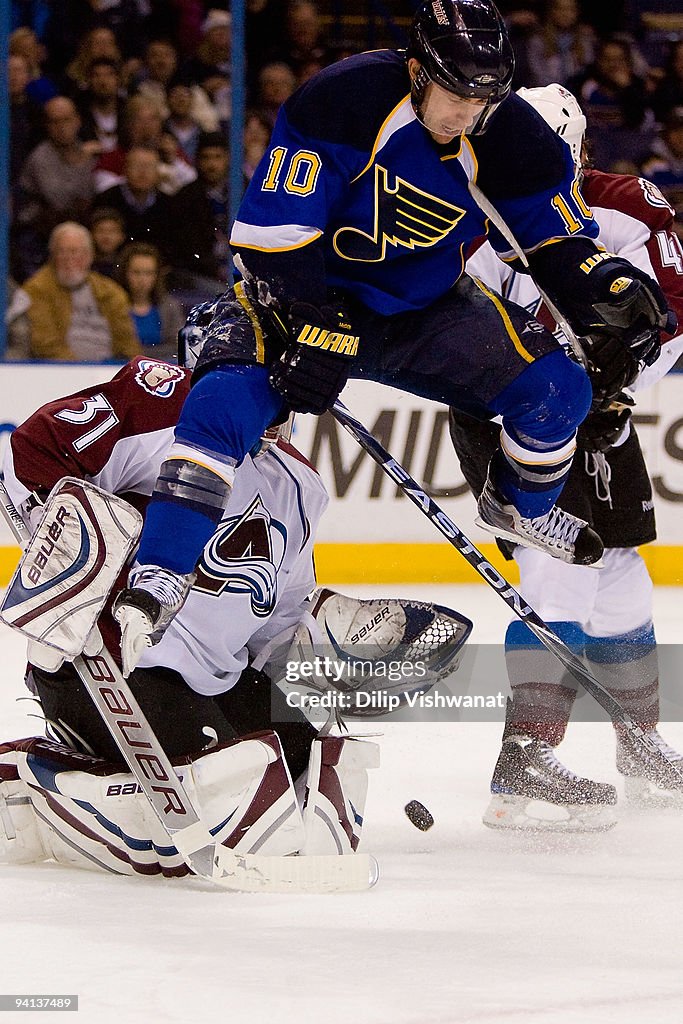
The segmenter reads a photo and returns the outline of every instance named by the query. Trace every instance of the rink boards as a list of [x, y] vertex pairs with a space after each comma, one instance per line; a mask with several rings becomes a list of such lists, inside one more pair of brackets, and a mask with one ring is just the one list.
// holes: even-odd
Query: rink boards
[[[293, 441], [321, 473], [332, 499], [319, 529], [316, 557], [320, 582], [474, 582], [477, 578], [473, 571], [344, 431], [332, 418], [298, 417]], [[474, 503], [461, 474], [448, 435], [447, 411], [441, 406], [370, 382], [351, 382], [342, 399], [401, 464], [417, 479], [459, 526], [501, 566], [502, 562], [488, 535], [474, 526]], [[663, 585], [683, 583], [683, 519], [680, 514], [683, 500], [683, 375], [672, 374], [639, 397], [635, 419], [652, 478], [658, 529], [658, 542], [642, 549], [655, 582]], [[11, 429], [46, 402], [108, 379], [116, 372], [116, 366], [9, 364], [0, 369], [0, 445], [3, 452]], [[0, 582], [5, 583], [16, 563], [17, 551], [4, 527], [0, 535]]]

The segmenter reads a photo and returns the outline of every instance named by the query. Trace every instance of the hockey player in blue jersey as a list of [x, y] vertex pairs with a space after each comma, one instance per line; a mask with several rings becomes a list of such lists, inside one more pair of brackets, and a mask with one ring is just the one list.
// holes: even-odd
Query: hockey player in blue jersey
[[233, 227], [231, 241], [242, 280], [218, 302], [170, 453], [161, 471], [140, 544], [139, 565], [117, 605], [125, 647], [159, 631], [183, 601], [198, 556], [223, 513], [234, 471], [267, 426], [292, 410], [319, 414], [331, 406], [350, 376], [370, 378], [484, 417], [502, 416], [501, 443], [478, 503], [481, 522], [496, 535], [545, 550], [571, 563], [590, 564], [600, 559], [602, 542], [584, 522], [554, 505], [571, 466], [577, 428], [591, 406], [591, 385], [585, 370], [568, 359], [549, 332], [524, 310], [462, 274], [469, 244], [486, 234], [503, 259], [515, 258], [504, 238], [493, 229], [469, 190], [473, 182], [502, 214], [525, 251], [534, 277], [561, 308], [576, 332], [590, 339], [594, 376], [620, 390], [659, 350], [659, 335], [667, 320], [667, 304], [656, 283], [625, 260], [603, 252], [596, 246], [597, 226], [581, 195], [569, 149], [534, 110], [509, 92], [515, 63], [503, 21], [490, 0], [432, 0], [416, 12], [408, 52], [383, 50], [351, 57], [318, 73], [289, 99], [280, 112], [269, 149], [250, 184]]

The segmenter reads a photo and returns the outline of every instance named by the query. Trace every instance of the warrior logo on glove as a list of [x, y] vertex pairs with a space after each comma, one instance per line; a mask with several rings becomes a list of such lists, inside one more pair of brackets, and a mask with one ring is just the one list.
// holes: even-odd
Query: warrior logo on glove
[[270, 382], [282, 396], [290, 410], [297, 412], [319, 414], [330, 408], [344, 387], [350, 374], [353, 360], [357, 355], [360, 338], [353, 333], [345, 312], [337, 306], [325, 305], [318, 308], [309, 303], [297, 302], [290, 307], [288, 318], [291, 339], [280, 359], [271, 369]]
[[[358, 349], [359, 339], [356, 335], [330, 331], [324, 328], [305, 323], [301, 328], [296, 340], [299, 343], [331, 351], [339, 355], [356, 356]], [[341, 322], [340, 326], [350, 329], [350, 325]]]

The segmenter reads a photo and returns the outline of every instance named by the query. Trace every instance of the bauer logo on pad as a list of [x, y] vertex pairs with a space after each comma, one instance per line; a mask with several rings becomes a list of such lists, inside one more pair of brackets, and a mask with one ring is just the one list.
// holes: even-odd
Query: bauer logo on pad
[[124, 501], [87, 482], [65, 477], [51, 492], [37, 528], [22, 557], [0, 608], [0, 620], [30, 638], [52, 646], [68, 657], [76, 657], [81, 651], [138, 536], [142, 522], [140, 514]]
[[[56, 543], [59, 539], [64, 529], [65, 522], [72, 514], [65, 506], [60, 505], [57, 509], [51, 522], [46, 526], [46, 537], [32, 557], [22, 569], [22, 576], [31, 584], [38, 585], [45, 574], [49, 577], [49, 560], [55, 554]], [[82, 529], [81, 533], [82, 543], [81, 551], [78, 553], [77, 560], [87, 557], [87, 533]], [[81, 528], [85, 525], [81, 522]]]

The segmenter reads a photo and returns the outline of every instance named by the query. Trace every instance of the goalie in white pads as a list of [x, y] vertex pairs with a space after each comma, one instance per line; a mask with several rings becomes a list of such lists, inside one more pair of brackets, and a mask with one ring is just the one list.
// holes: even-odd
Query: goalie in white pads
[[[263, 669], [269, 643], [294, 632], [307, 607], [306, 598], [315, 586], [312, 552], [315, 529], [328, 498], [316, 471], [281, 437], [272, 437], [239, 466], [228, 504], [196, 568], [194, 586], [158, 644], [145, 651], [127, 681], [167, 754], [172, 758], [188, 792], [195, 796], [206, 824], [221, 842], [237, 851], [273, 855], [349, 853], [357, 848], [362, 827], [368, 770], [379, 762], [376, 744], [341, 737], [320, 736], [302, 714], [286, 706], [283, 695]], [[5, 485], [15, 505], [33, 530], [42, 514], [44, 531], [37, 534], [38, 555], [45, 560], [40, 581], [17, 577], [2, 617], [31, 637], [28, 683], [40, 700], [51, 735], [0, 745], [0, 859], [18, 862], [55, 858], [61, 862], [129, 874], [185, 875], [187, 869], [156, 820], [68, 659], [77, 652], [75, 642], [64, 664], [57, 648], [65, 650], [60, 614], [27, 624], [38, 603], [30, 589], [48, 583], [63, 591], [58, 575], [80, 581], [72, 570], [82, 549], [69, 540], [72, 566], [52, 565], [44, 543], [52, 522], [38, 504], [64, 475], [86, 481], [86, 499], [78, 514], [87, 520], [86, 503], [98, 500], [98, 488], [145, 509], [191, 380], [186, 369], [138, 358], [119, 371], [112, 381], [44, 406], [13, 433], [4, 463]], [[120, 660], [119, 634], [108, 603], [96, 621], [109, 654]], [[97, 651], [98, 634], [87, 626], [87, 645], [91, 655]], [[67, 620], [72, 631], [84, 598], [81, 593]], [[97, 534], [99, 514], [87, 527]], [[357, 611], [364, 603], [342, 598]], [[125, 581], [126, 568], [114, 588], [114, 593]]]

